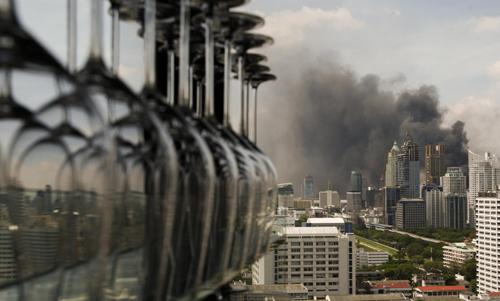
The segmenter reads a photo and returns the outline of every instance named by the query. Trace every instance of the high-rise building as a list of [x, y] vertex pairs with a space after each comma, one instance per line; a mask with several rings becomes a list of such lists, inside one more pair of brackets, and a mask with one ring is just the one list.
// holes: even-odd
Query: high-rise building
[[465, 193], [449, 193], [444, 196], [444, 227], [461, 229], [465, 229], [467, 220], [467, 214], [468, 210], [467, 205], [467, 198]]
[[396, 208], [397, 204], [401, 198], [401, 189], [398, 187], [384, 187], [383, 189], [383, 193], [385, 198], [384, 203], [384, 220], [385, 224], [395, 226], [396, 224], [396, 220], [395, 216]]
[[466, 193], [467, 188], [466, 183], [466, 177], [462, 172], [460, 167], [448, 167], [444, 176], [441, 177], [440, 185], [443, 186], [443, 191], [445, 195], [452, 193]]
[[362, 203], [361, 192], [355, 191], [350, 191], [348, 192], [347, 193], [347, 201], [346, 210], [352, 212], [359, 212], [363, 209], [362, 207]]
[[500, 236], [496, 236], [500, 231], [500, 226], [495, 222], [500, 219], [500, 214], [497, 208], [500, 204], [500, 191], [495, 191], [483, 192], [479, 191], [476, 200], [476, 242], [477, 252], [476, 256], [477, 264], [477, 285], [479, 293], [500, 292], [500, 262], [498, 259], [500, 256]]
[[469, 191], [468, 195], [469, 219], [469, 225], [474, 228], [475, 222], [475, 200], [479, 192], [491, 191], [495, 191], [495, 185], [500, 185], [500, 163], [498, 157], [487, 152], [484, 157], [474, 153], [469, 150], [468, 162], [469, 172]]
[[281, 230], [286, 234], [286, 243], [282, 244], [253, 264], [252, 269], [252, 285], [301, 284], [308, 288], [310, 300], [319, 295], [344, 295], [355, 294], [356, 279], [355, 246], [355, 234], [343, 234], [335, 227], [292, 227]]
[[435, 184], [430, 184], [422, 187], [422, 196], [425, 201], [426, 207], [426, 227], [444, 227], [444, 202], [443, 187]]
[[387, 158], [385, 170], [385, 186], [389, 187], [393, 187], [396, 186], [397, 181], [396, 162], [396, 158], [401, 152], [400, 148], [398, 146], [396, 141], [395, 141], [392, 148], [389, 152], [387, 156]]
[[417, 198], [421, 195], [419, 190], [420, 182], [420, 164], [419, 147], [418, 142], [410, 139], [403, 144], [401, 153], [396, 156], [396, 183], [401, 189], [401, 196], [405, 198]]
[[340, 207], [340, 199], [339, 195], [337, 191], [325, 190], [327, 191], [323, 191], [319, 192], [319, 203], [320, 201], [319, 207], [324, 208], [328, 206], [333, 206]]
[[314, 200], [314, 187], [313, 178], [309, 173], [304, 179], [304, 199], [307, 200]]
[[350, 184], [350, 191], [354, 191], [361, 192], [362, 190], [362, 176], [360, 171], [351, 171]]
[[445, 175], [445, 145], [425, 145], [425, 166], [426, 184], [435, 184], [440, 185], [440, 178]]
[[278, 184], [278, 195], [294, 195], [294, 191], [293, 188], [292, 183], [281, 183], [283, 184]]
[[426, 226], [426, 205], [424, 199], [402, 199], [397, 203], [396, 217], [396, 221], [395, 225], [397, 229], [412, 228], [420, 228]]

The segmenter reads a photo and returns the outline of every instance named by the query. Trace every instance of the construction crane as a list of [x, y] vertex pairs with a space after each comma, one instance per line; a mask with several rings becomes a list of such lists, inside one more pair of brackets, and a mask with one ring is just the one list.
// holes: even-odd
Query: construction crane
[[406, 134], [408, 141], [410, 138], [410, 128], [412, 119], [412, 115], [410, 115], [409, 125], [407, 130]]

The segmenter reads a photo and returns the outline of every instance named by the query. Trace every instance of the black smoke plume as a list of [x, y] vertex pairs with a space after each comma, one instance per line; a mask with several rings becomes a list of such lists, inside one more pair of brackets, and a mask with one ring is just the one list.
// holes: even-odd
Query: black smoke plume
[[[407, 89], [396, 94], [390, 86], [393, 80], [384, 81], [375, 75], [357, 76], [349, 69], [325, 60], [302, 63], [297, 60], [289, 62], [289, 66], [277, 64], [274, 70], [281, 82], [270, 87], [266, 92], [270, 95], [264, 99], [263, 112], [259, 129], [262, 138], [259, 143], [275, 163], [279, 174], [279, 182], [293, 182], [296, 196], [300, 196], [303, 179], [309, 172], [314, 178], [316, 193], [326, 188], [328, 177], [332, 178], [332, 184], [343, 196], [349, 188], [350, 170], [361, 170], [364, 180], [363, 186], [380, 187], [385, 157], [396, 140], [400, 147], [406, 139], [406, 132], [410, 126], [410, 138], [418, 141], [421, 149], [421, 163], [422, 169], [425, 156], [424, 146], [428, 144], [444, 144], [446, 149], [446, 166], [461, 166], [467, 164], [467, 139], [463, 121], [456, 121], [451, 128], [443, 128], [443, 117], [446, 112], [445, 108], [440, 107], [437, 87], [425, 85], [415, 89]], [[296, 65], [295, 75], [290, 75], [282, 71]]]

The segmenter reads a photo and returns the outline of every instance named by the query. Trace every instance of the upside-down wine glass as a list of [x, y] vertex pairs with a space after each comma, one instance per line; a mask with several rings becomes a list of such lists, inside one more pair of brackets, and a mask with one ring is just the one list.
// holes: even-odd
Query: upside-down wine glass
[[170, 226], [173, 222], [177, 200], [176, 196], [177, 182], [177, 155], [171, 138], [155, 113], [139, 98], [119, 79], [107, 69], [102, 58], [102, 23], [103, 19], [102, 0], [91, 0], [91, 47], [88, 61], [78, 75], [79, 80], [88, 86], [89, 90], [112, 131], [112, 137], [116, 144], [117, 170], [116, 175], [117, 183], [117, 194], [121, 197], [116, 201], [114, 222], [117, 228], [116, 235], [110, 241], [112, 264], [105, 280], [107, 298], [116, 298], [123, 296], [140, 300], [146, 299], [158, 286], [157, 279], [151, 280], [152, 275], [157, 275], [157, 268], [152, 264], [161, 260], [170, 249], [162, 247], [170, 242]]
[[105, 125], [92, 103], [88, 102], [86, 92], [74, 79], [18, 22], [13, 0], [0, 1], [0, 115], [0, 143], [1, 147], [0, 190], [2, 197], [0, 204], [0, 230], [4, 244], [3, 248], [9, 260], [5, 263], [12, 270], [9, 278], [0, 280], [0, 300], [54, 300], [60, 297], [76, 270], [85, 270], [85, 277], [78, 280], [79, 294], [91, 298], [99, 298], [101, 266], [106, 264], [107, 240], [111, 231], [112, 173], [112, 149]]

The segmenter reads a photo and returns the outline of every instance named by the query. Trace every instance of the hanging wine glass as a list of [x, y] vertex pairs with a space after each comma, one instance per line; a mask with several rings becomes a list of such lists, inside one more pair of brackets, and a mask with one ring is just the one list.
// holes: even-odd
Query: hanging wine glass
[[229, 270], [234, 272], [242, 270], [247, 258], [247, 251], [249, 246], [253, 220], [253, 214], [256, 192], [255, 188], [259, 185], [257, 182], [262, 180], [263, 168], [248, 149], [232, 129], [230, 122], [230, 100], [231, 58], [232, 37], [235, 33], [252, 29], [262, 26], [265, 21], [261, 18], [252, 14], [230, 12], [227, 10], [218, 13], [221, 30], [217, 37], [224, 45], [224, 54], [217, 57], [220, 61], [224, 63], [224, 105], [223, 126], [219, 126], [221, 132], [228, 141], [231, 141], [231, 147], [237, 158], [240, 172], [240, 179], [238, 189], [238, 211], [235, 232], [230, 261]]
[[9, 294], [13, 298], [25, 300], [54, 300], [60, 297], [69, 276], [74, 275], [75, 270], [84, 271], [85, 278], [79, 279], [80, 294], [89, 298], [99, 298], [100, 284], [101, 266], [106, 264], [107, 242], [111, 229], [112, 210], [108, 210], [113, 198], [112, 171], [112, 149], [105, 125], [92, 103], [88, 102], [86, 92], [60, 64], [32, 37], [20, 26], [15, 11], [14, 0], [0, 2], [0, 33], [2, 42], [0, 46], [0, 138], [1, 152], [0, 191], [2, 198], [0, 205], [0, 232], [8, 260], [5, 264], [11, 267], [11, 276], [0, 280], [0, 295]]
[[[274, 216], [276, 208], [276, 197], [275, 195], [277, 192], [268, 191], [267, 218], [266, 233], [265, 238], [263, 241], [261, 250], [262, 254], [267, 253], [271, 245], [272, 229], [274, 222]], [[253, 142], [256, 146], [257, 144], [257, 90], [260, 84], [268, 81], [272, 81], [276, 80], [276, 76], [272, 74], [267, 73], [263, 73], [257, 72], [250, 79], [250, 84], [252, 87], [254, 99], [254, 135]], [[269, 169], [275, 173], [275, 169], [270, 159], [262, 153], [262, 155], [266, 157], [266, 161]], [[269, 68], [256, 67], [259, 65], [250, 65], [255, 67], [252, 67], [253, 71], [258, 70], [264, 70]]]
[[177, 181], [177, 158], [173, 142], [156, 115], [147, 106], [145, 102], [135, 96], [125, 84], [107, 69], [102, 59], [102, 0], [92, 0], [91, 21], [91, 49], [88, 61], [78, 75], [79, 80], [87, 85], [92, 97], [110, 126], [117, 149], [116, 155], [118, 168], [116, 177], [119, 182], [117, 194], [122, 196], [114, 210], [117, 227], [117, 238], [111, 240], [111, 247], [113, 262], [106, 282], [108, 298], [116, 298], [123, 295], [142, 300], [155, 292], [161, 279], [151, 279], [159, 273], [155, 263], [165, 264], [165, 259], [168, 255], [171, 236], [171, 230], [175, 214]]

